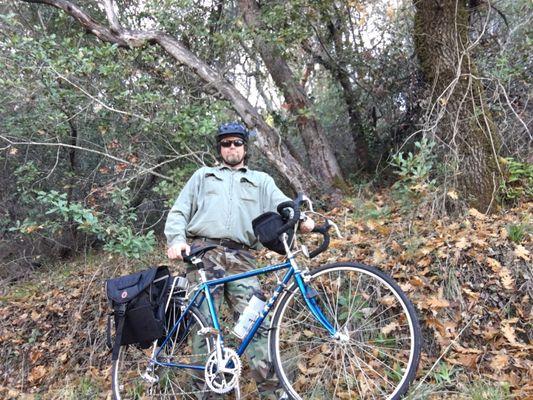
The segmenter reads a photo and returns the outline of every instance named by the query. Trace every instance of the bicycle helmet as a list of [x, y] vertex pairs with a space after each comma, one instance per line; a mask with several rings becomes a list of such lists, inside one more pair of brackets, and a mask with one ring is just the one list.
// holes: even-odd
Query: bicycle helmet
[[220, 125], [217, 131], [217, 142], [218, 142], [225, 137], [230, 136], [237, 136], [241, 138], [247, 143], [249, 136], [249, 132], [242, 124], [235, 122], [224, 123], [224, 124]]

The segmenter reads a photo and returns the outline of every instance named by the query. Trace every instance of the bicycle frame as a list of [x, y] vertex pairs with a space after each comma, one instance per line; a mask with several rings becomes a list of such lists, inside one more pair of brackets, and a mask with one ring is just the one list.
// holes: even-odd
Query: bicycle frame
[[[247, 278], [285, 269], [287, 270], [282, 280], [276, 287], [271, 297], [245, 337], [243, 338], [240, 346], [236, 351], [239, 356], [243, 354], [251, 341], [269, 313], [292, 278], [294, 279], [305, 301], [308, 308], [313, 315], [334, 338], [338, 335], [337, 331], [330, 323], [324, 315], [312, 297], [308, 295], [307, 287], [302, 273], [294, 261], [292, 253], [284, 263], [264, 267], [243, 273], [204, 282], [199, 284], [194, 291], [191, 296], [187, 306], [178, 319], [161, 345], [157, 350], [151, 360], [154, 364], [167, 367], [186, 368], [198, 370], [204, 370], [204, 365], [181, 364], [168, 362], [161, 362], [157, 360], [159, 354], [177, 329], [185, 316], [193, 305], [199, 308], [206, 299], [213, 326], [217, 333], [223, 347], [223, 339], [213, 298], [211, 294], [211, 289], [217, 286]], [[200, 301], [196, 304], [197, 298]]]

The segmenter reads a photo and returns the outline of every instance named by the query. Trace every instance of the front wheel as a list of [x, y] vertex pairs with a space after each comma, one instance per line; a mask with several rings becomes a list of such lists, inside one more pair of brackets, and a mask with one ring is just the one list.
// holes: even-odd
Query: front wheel
[[297, 286], [293, 285], [280, 301], [273, 318], [270, 340], [271, 354], [276, 371], [287, 393], [294, 399], [381, 399], [396, 400], [402, 396], [415, 376], [420, 356], [421, 338], [420, 329], [414, 307], [398, 286], [389, 276], [375, 268], [355, 263], [337, 263], [324, 266], [311, 273], [307, 286], [308, 295], [336, 330], [337, 334], [334, 338], [311, 313]]

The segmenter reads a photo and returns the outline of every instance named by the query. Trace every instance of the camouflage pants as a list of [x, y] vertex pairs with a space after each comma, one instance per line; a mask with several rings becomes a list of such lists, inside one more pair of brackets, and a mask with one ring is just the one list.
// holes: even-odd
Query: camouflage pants
[[[255, 379], [259, 394], [261, 399], [274, 400], [280, 398], [279, 381], [269, 360], [268, 351], [268, 333], [267, 328], [270, 324], [269, 317], [267, 317], [244, 353], [247, 358], [251, 371], [251, 375]], [[250, 252], [242, 250], [234, 250], [220, 247], [206, 253], [203, 259], [205, 273], [208, 280], [217, 279], [225, 276], [249, 271], [256, 268], [255, 259]], [[250, 298], [255, 294], [262, 295], [261, 288], [257, 277], [252, 277], [218, 286], [212, 291], [213, 298], [218, 315], [220, 315], [221, 306], [224, 298], [232, 312], [235, 323], [248, 304]], [[205, 342], [197, 335], [193, 340], [193, 346], [198, 352], [202, 351], [201, 347], [205, 347]], [[210, 323], [207, 303], [205, 300], [200, 310]], [[186, 275], [191, 282], [198, 281], [199, 276], [195, 271]], [[206, 245], [202, 241], [193, 243], [193, 245]], [[210, 398], [222, 398], [221, 397], [207, 397]]]

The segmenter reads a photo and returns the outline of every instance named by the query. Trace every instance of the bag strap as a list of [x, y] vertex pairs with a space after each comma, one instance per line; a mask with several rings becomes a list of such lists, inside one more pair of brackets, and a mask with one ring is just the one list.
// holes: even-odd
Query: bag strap
[[116, 312], [117, 313], [118, 321], [115, 338], [115, 341], [112, 348], [112, 362], [116, 361], [118, 358], [119, 351], [121, 344], [123, 330], [124, 326], [125, 318], [126, 304], [120, 304]]
[[112, 340], [111, 337], [111, 319], [114, 314], [112, 313], [108, 313], [107, 323], [106, 336], [106, 344], [109, 350], [112, 350], [113, 346]]

